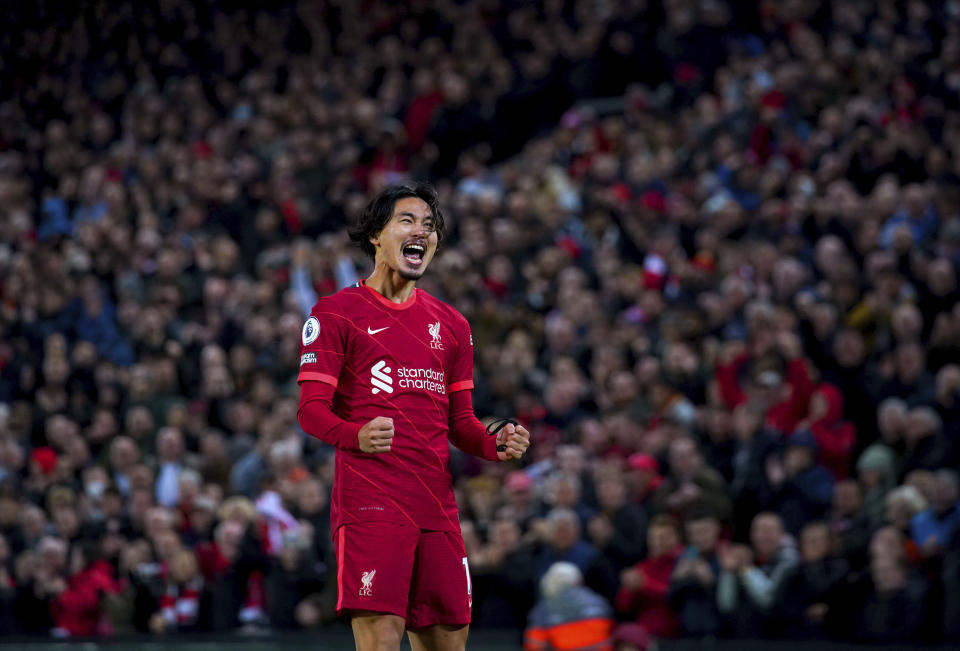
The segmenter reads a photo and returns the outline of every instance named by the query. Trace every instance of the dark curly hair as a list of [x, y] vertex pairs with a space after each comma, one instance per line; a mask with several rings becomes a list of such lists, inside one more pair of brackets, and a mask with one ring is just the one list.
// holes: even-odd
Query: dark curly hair
[[443, 213], [439, 205], [439, 200], [436, 190], [430, 185], [421, 183], [414, 186], [404, 185], [393, 185], [383, 188], [367, 205], [357, 220], [348, 230], [350, 239], [360, 247], [371, 258], [375, 257], [375, 248], [369, 238], [376, 236], [385, 226], [392, 216], [397, 201], [407, 198], [419, 198], [429, 206], [434, 220], [434, 227], [440, 241], [443, 239], [445, 226]]

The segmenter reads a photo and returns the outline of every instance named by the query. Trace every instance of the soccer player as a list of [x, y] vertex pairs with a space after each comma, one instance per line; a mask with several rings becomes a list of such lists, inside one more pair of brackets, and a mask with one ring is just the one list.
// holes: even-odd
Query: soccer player
[[519, 459], [529, 446], [529, 432], [510, 421], [493, 437], [472, 413], [473, 341], [468, 323], [458, 311], [414, 286], [432, 260], [445, 227], [436, 192], [429, 185], [387, 187], [371, 200], [350, 235], [374, 260], [374, 271], [366, 280], [318, 301], [303, 327], [299, 380], [301, 394], [298, 420], [305, 431], [337, 447], [330, 526], [337, 558], [338, 613], [349, 615], [358, 651], [399, 649], [405, 627], [414, 650], [464, 650], [470, 618], [471, 584], [449, 467], [449, 440], [462, 451], [490, 460]]

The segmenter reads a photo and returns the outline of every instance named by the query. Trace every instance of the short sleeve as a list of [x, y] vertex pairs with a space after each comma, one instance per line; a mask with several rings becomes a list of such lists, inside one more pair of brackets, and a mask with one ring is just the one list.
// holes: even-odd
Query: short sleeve
[[465, 318], [458, 314], [458, 318], [454, 319], [453, 327], [456, 333], [456, 347], [449, 376], [448, 393], [464, 390], [470, 390], [474, 388], [473, 375], [473, 341], [470, 327]]
[[327, 301], [321, 300], [313, 309], [304, 324], [301, 333], [301, 350], [299, 372], [297, 380], [298, 384], [307, 381], [321, 381], [336, 387], [346, 351], [348, 327], [349, 323], [344, 315], [332, 310]]

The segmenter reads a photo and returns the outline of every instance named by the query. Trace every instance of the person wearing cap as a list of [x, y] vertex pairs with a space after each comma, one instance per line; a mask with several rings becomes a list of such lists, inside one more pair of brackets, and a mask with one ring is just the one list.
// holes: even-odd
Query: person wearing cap
[[601, 596], [583, 586], [583, 576], [577, 566], [563, 561], [552, 564], [540, 581], [541, 599], [530, 612], [529, 623], [524, 635], [524, 651], [531, 651], [589, 651], [613, 651], [611, 634], [614, 626], [613, 609]]
[[56, 451], [52, 447], [44, 446], [33, 449], [30, 454], [29, 467], [29, 475], [23, 484], [29, 494], [40, 496], [44, 495], [49, 487], [54, 483], [59, 457]]
[[859, 482], [863, 492], [864, 511], [873, 530], [884, 524], [886, 507], [886, 496], [896, 485], [896, 456], [893, 450], [883, 443], [877, 442], [866, 448], [857, 460], [856, 467]]
[[649, 454], [641, 452], [635, 452], [628, 457], [624, 479], [634, 502], [643, 507], [649, 507], [652, 497], [663, 482], [663, 478], [659, 472], [659, 463], [655, 457]]

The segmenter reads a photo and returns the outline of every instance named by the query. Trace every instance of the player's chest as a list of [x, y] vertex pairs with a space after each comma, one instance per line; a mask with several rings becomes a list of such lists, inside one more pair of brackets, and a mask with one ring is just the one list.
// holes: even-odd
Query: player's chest
[[386, 387], [398, 388], [421, 384], [405, 380], [426, 380], [442, 384], [447, 381], [446, 374], [451, 356], [457, 344], [452, 329], [440, 319], [427, 312], [397, 316], [390, 314], [373, 314], [354, 319], [354, 326], [348, 345], [348, 357], [355, 366], [368, 373]]
[[356, 353], [368, 352], [376, 355], [386, 353], [397, 358], [410, 357], [421, 359], [425, 356], [444, 358], [456, 345], [454, 334], [448, 325], [435, 315], [425, 310], [410, 314], [401, 313], [401, 317], [386, 313], [376, 313], [354, 317], [354, 327], [350, 343]]

